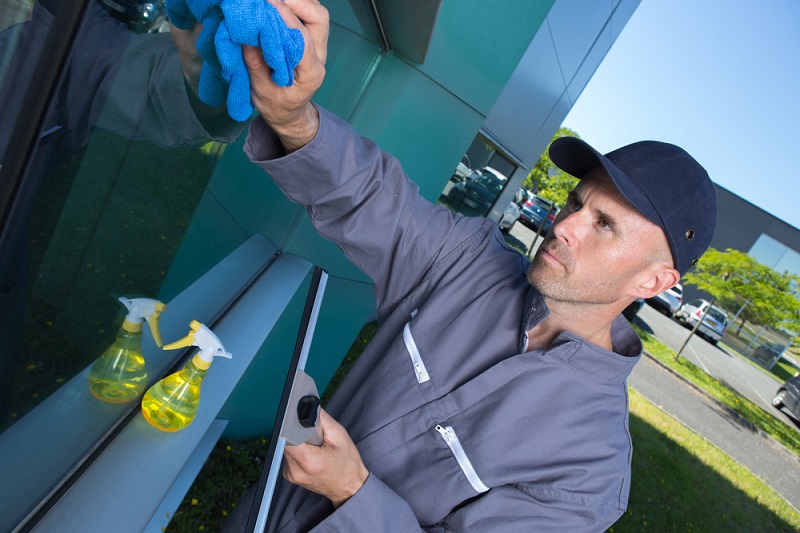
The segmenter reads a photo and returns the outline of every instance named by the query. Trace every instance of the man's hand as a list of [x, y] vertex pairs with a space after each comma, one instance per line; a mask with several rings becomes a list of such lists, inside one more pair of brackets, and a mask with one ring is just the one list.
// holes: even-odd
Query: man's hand
[[310, 100], [324, 79], [329, 27], [329, 16], [327, 10], [316, 0], [268, 0], [277, 10], [289, 27], [298, 29], [303, 35], [305, 46], [304, 54], [295, 71], [294, 83], [287, 87], [279, 87], [271, 79], [271, 70], [266, 63], [259, 48], [243, 46], [243, 56], [250, 75], [252, 103], [266, 122], [279, 136], [287, 152], [291, 152], [309, 143], [317, 133], [319, 126], [319, 115]]
[[320, 421], [324, 437], [322, 445], [318, 447], [307, 444], [296, 446], [287, 446], [285, 450], [284, 477], [289, 481], [328, 498], [336, 509], [355, 494], [366, 482], [369, 472], [364, 464], [356, 447], [346, 430], [322, 409]]

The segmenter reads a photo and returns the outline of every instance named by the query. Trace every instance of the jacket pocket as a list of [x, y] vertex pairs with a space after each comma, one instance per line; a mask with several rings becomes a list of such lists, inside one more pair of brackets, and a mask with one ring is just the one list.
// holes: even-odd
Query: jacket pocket
[[459, 466], [473, 488], [478, 493], [483, 493], [488, 491], [489, 489], [481, 480], [465, 452], [454, 430], [451, 426], [447, 426], [437, 425], [435, 428], [440, 434], [447, 444], [454, 456]]
[[[424, 364], [410, 330], [410, 322], [405, 324], [403, 331], [403, 340], [406, 348], [410, 356], [417, 381], [421, 384], [430, 380], [430, 377]], [[416, 312], [412, 313], [412, 318], [416, 313]]]

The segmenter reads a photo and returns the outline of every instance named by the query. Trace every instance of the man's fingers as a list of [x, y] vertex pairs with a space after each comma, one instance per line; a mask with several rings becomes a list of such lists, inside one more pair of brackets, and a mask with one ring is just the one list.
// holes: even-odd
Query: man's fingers
[[322, 6], [318, 0], [285, 0], [284, 5], [288, 6], [292, 11], [303, 23], [308, 30], [318, 57], [323, 64], [326, 62], [327, 46], [330, 25], [329, 14], [326, 8]]
[[246, 45], [242, 45], [243, 53], [243, 58], [246, 65], [251, 76], [256, 75], [264, 75], [268, 76], [270, 74], [268, 70], [269, 68], [263, 56], [262, 50], [258, 47]]
[[329, 17], [327, 9], [315, 0], [268, 0], [276, 9], [288, 27], [298, 29], [303, 35], [306, 45], [306, 50], [301, 63], [312, 58], [308, 57], [313, 54], [323, 65], [326, 60], [329, 29]]

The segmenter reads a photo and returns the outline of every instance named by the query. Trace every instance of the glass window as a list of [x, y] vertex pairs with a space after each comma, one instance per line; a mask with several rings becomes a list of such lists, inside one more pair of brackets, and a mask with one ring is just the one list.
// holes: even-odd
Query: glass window
[[[238, 138], [247, 124], [231, 121], [223, 108], [204, 105], [188, 80], [199, 79], [199, 64], [189, 32], [172, 34], [164, 23], [162, 2], [140, 3], [89, 0], [80, 25], [72, 28], [61, 19], [66, 8], [57, 0], [11, 0], [0, 3], [0, 95], [3, 113], [0, 155], [13, 145], [15, 132], [37, 119], [24, 107], [34, 82], [58, 71], [31, 157], [12, 188], [3, 183], [8, 198], [0, 252], [0, 457], [0, 478], [19, 481], [12, 497], [3, 498], [0, 530], [11, 530], [106, 436], [136, 407], [145, 387], [159, 379], [180, 354], [159, 351], [158, 361], [125, 356], [125, 364], [96, 364], [115, 342], [128, 311], [119, 298], [168, 300], [203, 274], [203, 269], [176, 269], [174, 261], [226, 143]], [[63, 64], [47, 64], [47, 38], [57, 32], [74, 31], [73, 47]], [[42, 448], [42, 458], [58, 457], [48, 466], [15, 460], [22, 451]], [[146, 321], [143, 333], [130, 334], [125, 342], [154, 344]], [[58, 442], [40, 442], [43, 429], [58, 433]], [[156, 313], [144, 306], [139, 314]], [[180, 55], [176, 43], [185, 48]]]
[[727, 321], [727, 316], [723, 312], [713, 307], [709, 310], [708, 315], [719, 323], [724, 325]]
[[[491, 210], [517, 167], [510, 159], [497, 151], [495, 147], [482, 136], [477, 135], [455, 169], [450, 180], [445, 186], [440, 196], [439, 201], [468, 216], [486, 216]], [[488, 176], [495, 176], [496, 183], [490, 183], [486, 180], [482, 180], [478, 190], [468, 189], [464, 184], [458, 185], [459, 182], [473, 180], [481, 175]], [[480, 200], [470, 196], [481, 196]]]
[[517, 167], [511, 160], [500, 153], [495, 151], [492, 155], [487, 165], [488, 166], [495, 169], [500, 173], [508, 178], [512, 176]]

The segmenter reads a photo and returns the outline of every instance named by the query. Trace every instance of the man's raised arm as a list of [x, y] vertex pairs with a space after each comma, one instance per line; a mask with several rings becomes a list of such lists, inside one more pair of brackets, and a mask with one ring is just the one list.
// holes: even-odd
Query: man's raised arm
[[245, 46], [243, 51], [245, 63], [249, 72], [251, 83], [251, 98], [253, 105], [264, 120], [279, 137], [285, 150], [290, 153], [308, 144], [315, 136], [319, 128], [319, 118], [316, 108], [309, 102], [324, 80], [329, 28], [329, 16], [327, 11], [317, 0], [268, 0], [279, 12], [288, 26], [297, 29], [302, 33], [305, 44], [304, 54], [295, 71], [294, 83], [286, 87], [280, 87], [271, 81], [271, 70], [265, 61], [259, 48]]

